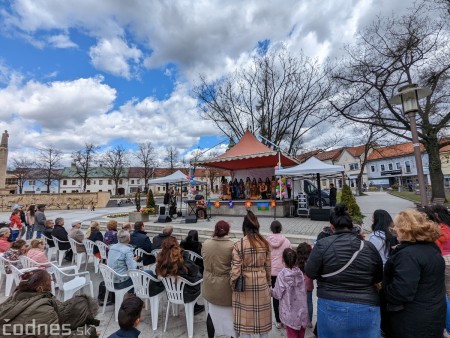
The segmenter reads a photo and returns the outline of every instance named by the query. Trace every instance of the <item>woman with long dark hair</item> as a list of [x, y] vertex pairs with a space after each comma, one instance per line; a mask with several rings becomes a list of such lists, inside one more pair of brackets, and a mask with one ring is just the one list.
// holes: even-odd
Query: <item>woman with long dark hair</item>
[[35, 204], [31, 204], [28, 208], [26, 212], [26, 219], [27, 229], [26, 236], [26, 240], [30, 240], [31, 239], [33, 234], [33, 230], [35, 219], [35, 208], [36, 208]]
[[[265, 238], [259, 233], [260, 226], [257, 218], [252, 211], [248, 211], [244, 219], [242, 229], [244, 236], [242, 240], [235, 243], [233, 247], [231, 267], [231, 285], [233, 289], [232, 298], [232, 302], [234, 318], [234, 328], [241, 338], [248, 338], [253, 334], [258, 334], [262, 337], [267, 338], [272, 326], [271, 295], [270, 296], [271, 274], [271, 249], [269, 244]], [[242, 272], [245, 282], [245, 287], [243, 292], [239, 292], [235, 290], [235, 284]]]
[[379, 338], [381, 334], [380, 325], [380, 302], [376, 284], [381, 282], [383, 275], [383, 263], [378, 251], [372, 243], [362, 240], [352, 232], [353, 227], [352, 218], [348, 213], [345, 204], [338, 204], [330, 216], [330, 221], [333, 234], [318, 241], [314, 247], [306, 264], [305, 271], [310, 278], [317, 279], [318, 287], [317, 292], [318, 300], [317, 311], [318, 315], [317, 324], [319, 337], [335, 338], [346, 337], [356, 337]]
[[[199, 240], [198, 231], [196, 230], [189, 230], [188, 235], [185, 239], [181, 241], [180, 246], [182, 249], [191, 251], [201, 256], [202, 254], [202, 244]], [[199, 268], [201, 273], [203, 274], [203, 269], [204, 269], [203, 265], [203, 260], [198, 258], [194, 260], [194, 262]]]
[[383, 261], [383, 265], [385, 264], [393, 247], [399, 243], [396, 238], [391, 232], [391, 228], [393, 225], [393, 221], [391, 215], [385, 210], [379, 209], [374, 211], [373, 215], [372, 224], [372, 233], [368, 239], [377, 249]]

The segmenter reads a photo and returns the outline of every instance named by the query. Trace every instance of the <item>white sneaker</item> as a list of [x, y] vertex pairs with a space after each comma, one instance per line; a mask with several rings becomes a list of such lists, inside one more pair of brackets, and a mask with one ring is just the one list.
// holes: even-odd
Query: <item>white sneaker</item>
[[282, 323], [278, 322], [277, 323], [276, 321], [275, 326], [277, 329], [281, 329], [282, 327]]

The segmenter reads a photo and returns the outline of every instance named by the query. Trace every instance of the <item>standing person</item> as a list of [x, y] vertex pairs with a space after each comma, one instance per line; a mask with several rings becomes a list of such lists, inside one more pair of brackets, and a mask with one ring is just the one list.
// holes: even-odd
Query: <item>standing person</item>
[[381, 282], [383, 275], [383, 267], [382, 260], [377, 250], [372, 243], [361, 240], [352, 232], [353, 224], [345, 204], [338, 204], [330, 216], [331, 227], [334, 231], [333, 235], [319, 240], [314, 247], [306, 264], [305, 271], [310, 278], [317, 279], [318, 313], [317, 325], [319, 337], [335, 338], [349, 337], [380, 338], [380, 302], [376, 284]]
[[69, 238], [73, 239], [77, 242], [76, 247], [77, 253], [81, 253], [86, 252], [86, 249], [83, 243], [84, 238], [84, 234], [81, 229], [81, 221], [75, 221], [73, 222], [72, 223], [72, 228], [69, 234]]
[[205, 241], [202, 248], [202, 254], [204, 262], [203, 289], [203, 296], [208, 303], [209, 309], [207, 320], [207, 329], [209, 338], [213, 338], [215, 333], [218, 335], [224, 335], [234, 337], [238, 337], [233, 327], [232, 292], [230, 284], [230, 277], [233, 243], [228, 236], [230, 228], [230, 224], [224, 221], [218, 221], [215, 226], [214, 232], [212, 238]]
[[285, 266], [279, 273], [275, 286], [272, 292], [273, 297], [279, 299], [281, 306], [280, 314], [282, 323], [285, 325], [288, 338], [304, 338], [307, 326], [311, 326], [308, 314], [308, 310], [305, 283], [302, 271], [296, 266], [297, 256], [295, 251], [290, 248], [286, 248], [283, 252], [283, 262]]
[[244, 199], [250, 199], [251, 193], [251, 187], [252, 183], [251, 182], [250, 177], [247, 177], [245, 183], [245, 194]]
[[26, 240], [30, 240], [33, 236], [33, 230], [35, 222], [35, 211], [36, 207], [35, 204], [31, 204], [28, 208], [26, 213], [27, 221], [27, 225]]
[[[271, 223], [270, 228], [272, 234], [267, 236], [266, 238], [269, 243], [271, 247], [271, 284], [272, 288], [275, 287], [276, 280], [279, 273], [284, 267], [283, 262], [283, 253], [285, 249], [291, 247], [291, 243], [285, 236], [281, 234], [282, 228], [282, 224], [276, 220]], [[279, 312], [279, 301], [277, 298], [273, 298], [272, 300], [276, 323], [275, 324], [276, 328], [279, 329], [281, 328], [281, 322]]]
[[23, 209], [23, 206], [19, 205], [17, 205], [17, 210], [19, 210], [19, 214], [22, 225], [22, 227], [19, 234], [19, 238], [22, 238], [23, 235], [25, 235], [27, 227], [28, 227], [26, 214], [25, 213]]
[[45, 212], [46, 205], [44, 204], [40, 204], [36, 207], [39, 209], [35, 212], [35, 220], [34, 227], [33, 231], [36, 231], [36, 238], [41, 238], [41, 233], [44, 231], [45, 227], [45, 223], [46, 219]]
[[396, 237], [391, 233], [391, 229], [393, 225], [393, 221], [391, 216], [387, 211], [380, 209], [374, 211], [372, 219], [372, 233], [368, 240], [375, 246], [379, 253], [383, 261], [383, 267], [386, 262], [393, 247], [398, 244]]
[[337, 194], [337, 190], [332, 182], [331, 184], [330, 182], [330, 190], [329, 194], [330, 204], [331, 207], [335, 207], [336, 206]]
[[95, 204], [93, 200], [91, 203], [91, 211], [95, 211]]
[[24, 226], [21, 221], [20, 217], [20, 213], [18, 209], [15, 209], [12, 213], [10, 217], [10, 227], [11, 231], [12, 241], [13, 242], [18, 238], [20, 238], [20, 233], [23, 226]]
[[[253, 334], [259, 334], [260, 337], [267, 338], [272, 326], [271, 295], [270, 296], [271, 274], [271, 251], [270, 246], [266, 239], [259, 232], [260, 226], [257, 218], [252, 211], [248, 211], [244, 219], [242, 228], [244, 236], [242, 240], [234, 244], [232, 253], [231, 278], [230, 282], [233, 289], [232, 297], [232, 301], [234, 320], [234, 328], [241, 338], [248, 338]], [[243, 292], [238, 292], [234, 289], [236, 281], [242, 273], [245, 280], [245, 288]]]
[[[435, 243], [440, 247], [445, 263], [445, 282], [446, 292], [450, 301], [450, 240], [444, 243], [440, 243], [439, 240]], [[439, 204], [432, 206], [432, 210], [435, 214], [436, 220], [439, 224], [441, 229], [441, 233], [449, 231], [450, 227], [450, 214], [448, 210], [445, 206]]]
[[310, 323], [312, 322], [313, 310], [313, 296], [314, 284], [312, 279], [306, 275], [305, 270], [305, 266], [308, 259], [312, 250], [311, 245], [305, 242], [299, 244], [296, 250], [297, 256], [297, 262], [296, 264], [302, 272], [305, 281], [305, 285], [307, 298], [307, 302], [309, 319]]
[[400, 243], [388, 259], [385, 265], [382, 287], [383, 293], [386, 299], [390, 332], [387, 332], [388, 336], [398, 338], [433, 337], [439, 338], [443, 336], [443, 330], [446, 323], [445, 272], [445, 264], [438, 247], [434, 242], [439, 236], [439, 225], [427, 219], [426, 215], [415, 210], [406, 210], [399, 213], [394, 220], [394, 230]]

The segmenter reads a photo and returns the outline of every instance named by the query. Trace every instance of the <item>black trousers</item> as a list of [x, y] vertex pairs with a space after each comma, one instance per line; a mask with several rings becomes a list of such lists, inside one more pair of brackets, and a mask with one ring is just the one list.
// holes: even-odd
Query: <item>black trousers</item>
[[[279, 312], [279, 300], [274, 298], [272, 298], [273, 307], [276, 321], [278, 323], [282, 322], [280, 321]], [[276, 281], [277, 277], [275, 276], [271, 276], [271, 280], [272, 288], [276, 287], [275, 286]]]

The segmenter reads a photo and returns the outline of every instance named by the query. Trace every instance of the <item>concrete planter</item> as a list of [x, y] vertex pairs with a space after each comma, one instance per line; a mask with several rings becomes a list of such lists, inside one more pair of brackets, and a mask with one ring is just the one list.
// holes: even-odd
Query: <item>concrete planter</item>
[[129, 215], [129, 222], [132, 223], [140, 221], [145, 222], [149, 221], [149, 215], [144, 213], [138, 212], [130, 212]]

